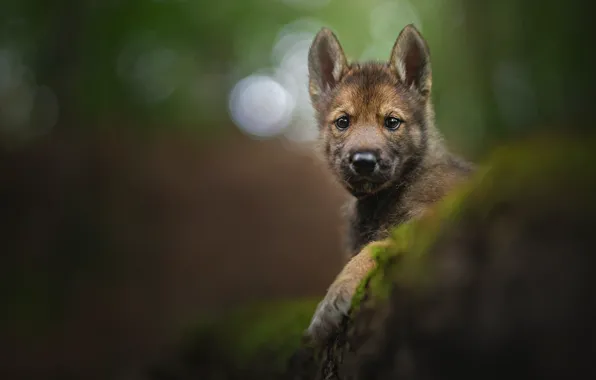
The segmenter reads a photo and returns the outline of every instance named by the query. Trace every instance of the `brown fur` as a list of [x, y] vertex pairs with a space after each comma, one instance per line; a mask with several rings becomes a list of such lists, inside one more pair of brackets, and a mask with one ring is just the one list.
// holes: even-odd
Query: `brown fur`
[[[374, 265], [369, 248], [386, 238], [390, 228], [421, 215], [432, 205], [439, 200], [457, 183], [468, 176], [474, 170], [472, 165], [450, 153], [435, 125], [431, 95], [432, 80], [429, 49], [425, 41], [413, 25], [409, 25], [399, 34], [387, 63], [371, 62], [349, 64], [335, 35], [329, 29], [321, 29], [312, 44], [309, 57], [309, 88], [320, 131], [320, 147], [325, 160], [336, 177], [354, 197], [346, 206], [347, 218], [349, 225], [347, 250], [351, 258], [330, 288], [315, 315], [309, 331], [315, 338], [325, 338], [348, 310], [353, 293], [361, 280]], [[372, 174], [361, 175], [353, 167], [353, 156], [359, 152], [372, 152], [375, 158], [375, 168]], [[398, 127], [394, 130], [388, 127], [387, 118], [399, 119]], [[349, 126], [343, 129], [336, 125], [341, 117], [349, 119]]]

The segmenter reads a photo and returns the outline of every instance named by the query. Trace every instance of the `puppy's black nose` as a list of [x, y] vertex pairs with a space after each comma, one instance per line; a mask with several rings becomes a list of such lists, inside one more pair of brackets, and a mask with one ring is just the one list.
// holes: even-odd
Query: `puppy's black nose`
[[377, 168], [378, 160], [377, 155], [372, 152], [354, 152], [350, 157], [350, 164], [351, 168], [356, 174], [361, 175], [369, 175], [373, 173]]

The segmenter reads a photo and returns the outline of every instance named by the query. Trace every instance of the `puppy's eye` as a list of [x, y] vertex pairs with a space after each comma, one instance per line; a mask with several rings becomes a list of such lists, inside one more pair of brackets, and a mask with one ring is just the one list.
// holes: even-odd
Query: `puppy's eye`
[[402, 123], [402, 120], [398, 119], [394, 117], [387, 117], [386, 119], [385, 117], [384, 124], [385, 128], [391, 131], [394, 131], [398, 129]]
[[335, 125], [338, 130], [344, 130], [348, 128], [350, 123], [349, 121], [349, 117], [347, 116], [341, 116], [335, 121]]

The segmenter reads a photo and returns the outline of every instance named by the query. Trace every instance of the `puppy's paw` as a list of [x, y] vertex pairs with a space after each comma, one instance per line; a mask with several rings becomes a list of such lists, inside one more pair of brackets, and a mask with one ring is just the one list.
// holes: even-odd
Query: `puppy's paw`
[[350, 310], [353, 296], [355, 295], [357, 288], [366, 275], [375, 265], [375, 261], [372, 256], [374, 247], [382, 247], [388, 244], [386, 241], [377, 241], [369, 244], [364, 248], [348, 262], [329, 289], [324, 299], [319, 303], [309, 326], [306, 332], [306, 338], [318, 344], [326, 342], [332, 334], [336, 332], [342, 321], [348, 314]]
[[306, 333], [309, 338], [319, 343], [325, 342], [338, 328], [344, 317], [348, 315], [351, 307], [352, 297], [354, 296], [358, 283], [358, 279], [348, 279], [344, 278], [339, 280], [332, 284], [323, 300], [318, 305]]

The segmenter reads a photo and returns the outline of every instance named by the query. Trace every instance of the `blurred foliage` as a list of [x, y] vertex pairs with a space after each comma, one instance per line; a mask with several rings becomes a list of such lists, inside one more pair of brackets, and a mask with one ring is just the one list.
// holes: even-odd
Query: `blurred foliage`
[[[559, 122], [585, 110], [593, 73], [589, 68], [589, 28], [582, 2], [534, 1], [408, 0], [221, 0], [213, 4], [195, 0], [64, 0], [58, 1], [23, 0], [3, 2], [0, 8], [0, 113], [5, 130], [19, 134], [43, 133], [57, 124], [86, 128], [104, 121], [135, 119], [142, 125], [190, 125], [204, 132], [223, 129], [223, 122], [228, 121], [228, 96], [235, 83], [253, 73], [270, 72], [278, 62], [272, 49], [281, 36], [293, 32], [313, 35], [324, 24], [336, 32], [348, 55], [354, 59], [386, 59], [397, 34], [408, 23], [415, 22], [429, 42], [433, 59], [434, 93], [438, 123], [455, 149], [471, 154], [478, 153], [494, 140], [523, 132], [531, 125]], [[10, 89], [10, 79], [30, 82], [34, 91]], [[298, 86], [306, 87], [306, 77], [300, 76]], [[299, 127], [306, 128], [310, 121], [302, 119]]]
[[269, 356], [267, 365], [281, 371], [285, 368], [286, 362], [300, 344], [303, 337], [304, 326], [307, 326], [314, 311], [319, 301], [318, 297], [311, 299], [298, 299], [281, 302], [255, 303], [233, 310], [225, 315], [203, 320], [195, 330], [188, 338], [191, 346], [201, 342], [213, 340], [232, 362], [230, 363], [237, 367], [248, 367], [257, 356], [267, 353]]

